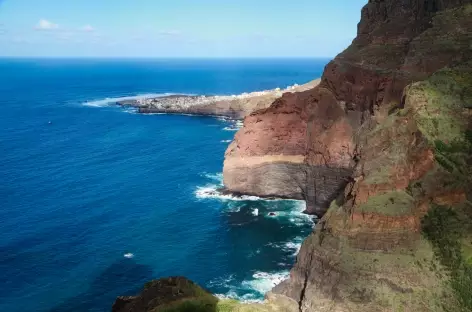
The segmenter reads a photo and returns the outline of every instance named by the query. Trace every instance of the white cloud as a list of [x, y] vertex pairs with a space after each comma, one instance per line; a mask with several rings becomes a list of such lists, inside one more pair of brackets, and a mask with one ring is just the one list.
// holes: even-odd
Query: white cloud
[[92, 32], [96, 30], [90, 25], [88, 24], [86, 25], [85, 25], [79, 28], [80, 31], [88, 32]]
[[45, 19], [40, 19], [38, 23], [35, 27], [35, 29], [40, 30], [54, 30], [59, 28], [59, 25]]

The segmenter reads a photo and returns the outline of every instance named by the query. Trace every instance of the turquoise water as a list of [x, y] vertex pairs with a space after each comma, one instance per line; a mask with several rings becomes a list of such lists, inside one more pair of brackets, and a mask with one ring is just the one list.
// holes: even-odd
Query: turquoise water
[[[266, 201], [253, 198], [242, 200], [209, 194], [220, 185], [224, 152], [237, 127], [235, 122], [216, 118], [167, 115], [142, 115], [110, 105], [116, 98], [149, 94], [177, 93], [206, 94], [234, 94], [303, 83], [320, 76], [327, 60], [306, 59], [290, 60], [55, 60], [4, 60], [0, 61], [0, 151], [0, 220], [0, 311], [109, 311], [116, 296], [136, 293], [148, 279], [171, 275], [184, 275], [220, 295], [249, 300], [261, 299], [264, 292], [286, 277], [302, 240], [312, 230], [312, 220], [301, 213], [303, 203], [295, 201]], [[279, 211], [276, 217], [267, 216], [269, 211]]]

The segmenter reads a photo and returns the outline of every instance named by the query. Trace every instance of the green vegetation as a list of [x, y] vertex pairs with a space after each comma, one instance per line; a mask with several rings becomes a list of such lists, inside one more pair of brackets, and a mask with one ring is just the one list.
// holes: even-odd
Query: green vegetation
[[[151, 312], [206, 312], [216, 311], [218, 300], [219, 299], [199, 286], [187, 280], [176, 280], [175, 284], [163, 280], [147, 282], [144, 289], [152, 292], [157, 289], [158, 295], [156, 302], [157, 305]], [[165, 300], [169, 303], [164, 304], [159, 303]], [[158, 297], [162, 297], [161, 301]], [[149, 305], [153, 305], [152, 301]]]
[[367, 202], [359, 206], [359, 208], [362, 212], [369, 213], [375, 213], [390, 216], [397, 216], [410, 214], [414, 204], [414, 199], [407, 192], [403, 191], [393, 191], [380, 195], [370, 197]]
[[364, 181], [368, 184], [374, 185], [375, 184], [380, 184], [388, 182], [390, 177], [391, 172], [391, 168], [387, 166], [383, 165], [379, 165], [376, 169], [371, 171], [367, 176]]
[[241, 303], [235, 300], [231, 300], [230, 299], [226, 300], [221, 300], [218, 304], [218, 312], [232, 312], [236, 310], [241, 304]]
[[[444, 312], [441, 306], [441, 302], [448, 302], [443, 293], [443, 288], [436, 275], [430, 268], [431, 264], [436, 262], [430, 243], [426, 239], [418, 238], [415, 234], [403, 232], [411, 238], [407, 240], [412, 245], [406, 244], [389, 248], [387, 252], [378, 249], [365, 251], [363, 243], [357, 245], [355, 240], [359, 241], [359, 236], [353, 240], [347, 237], [337, 237], [327, 234], [325, 239], [326, 245], [335, 247], [341, 252], [338, 267], [344, 272], [350, 272], [352, 279], [346, 282], [338, 295], [347, 303], [352, 302], [352, 311], [358, 311], [358, 304], [362, 304], [365, 309], [361, 311], [421, 311]], [[378, 240], [379, 242], [392, 235], [403, 236], [398, 232], [384, 236], [380, 233], [373, 232], [369, 240]]]
[[414, 116], [422, 133], [426, 136], [429, 142], [434, 142], [439, 140], [448, 144], [453, 142], [462, 143], [467, 141], [466, 136], [467, 120], [464, 116], [465, 109], [469, 108], [472, 103], [472, 72], [470, 69], [472, 66], [472, 61], [454, 68], [446, 68], [439, 71], [434, 74], [427, 80], [416, 83], [409, 87], [407, 93], [407, 102], [416, 102], [408, 107], [414, 110]]
[[407, 90], [407, 109], [411, 111], [420, 131], [426, 138], [433, 149], [436, 161], [442, 168], [453, 176], [453, 188], [466, 188], [472, 181], [472, 169], [470, 165], [472, 154], [472, 132], [468, 127], [468, 112], [472, 107], [472, 63], [470, 61], [456, 67], [443, 69], [435, 73], [427, 80], [410, 85]]
[[472, 141], [468, 141], [471, 139], [468, 134], [463, 141], [458, 141], [460, 140], [452, 141], [449, 145], [439, 139], [434, 142], [434, 147], [436, 161], [446, 170], [456, 176], [459, 182], [466, 183], [470, 182], [472, 172], [471, 167], [467, 164], [472, 153]]
[[425, 191], [424, 192], [423, 186], [421, 181], [414, 181], [416, 182], [411, 182], [408, 186], [406, 190], [406, 192], [414, 198], [423, 196]]
[[389, 68], [395, 68], [400, 65], [399, 63], [402, 58], [401, 56], [404, 52], [402, 49], [402, 45], [394, 44], [374, 44], [359, 46], [352, 44], [345, 50], [342, 54], [345, 58], [355, 60], [369, 60], [370, 65], [373, 67], [378, 67], [377, 74], [387, 74]]
[[208, 312], [217, 311], [216, 308], [218, 299], [211, 295], [207, 297], [188, 299], [183, 299], [167, 305], [164, 307], [159, 307], [153, 310], [153, 312]]
[[464, 239], [470, 238], [472, 223], [472, 207], [469, 202], [462, 206], [453, 208], [436, 205], [432, 205], [431, 209], [422, 221], [422, 225], [423, 235], [431, 242], [435, 255], [441, 264], [448, 272], [448, 283], [454, 294], [457, 300], [458, 307], [445, 307], [451, 311], [472, 311], [472, 298], [471, 294], [472, 286], [472, 266], [468, 257], [470, 257], [470, 250], [468, 245], [464, 246]]
[[410, 125], [406, 122], [406, 119], [400, 116], [400, 111], [396, 111], [389, 115], [371, 131], [367, 133], [364, 144], [369, 152], [369, 166], [364, 168], [365, 178], [364, 182], [373, 185], [378, 185], [390, 182], [391, 174], [396, 172], [396, 167], [402, 167], [408, 160], [410, 150], [411, 132]]

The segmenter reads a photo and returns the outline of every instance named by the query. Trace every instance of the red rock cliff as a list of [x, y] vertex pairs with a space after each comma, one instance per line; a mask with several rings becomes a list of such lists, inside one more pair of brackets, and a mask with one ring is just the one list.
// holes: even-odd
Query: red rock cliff
[[[268, 108], [249, 115], [225, 154], [224, 183], [229, 190], [255, 195], [277, 195], [306, 199], [309, 211], [324, 216], [314, 233], [304, 242], [290, 279], [274, 289], [270, 296], [290, 298], [300, 311], [391, 311], [444, 311], [447, 307], [467, 310], [467, 296], [458, 294], [468, 287], [464, 282], [449, 283], [449, 272], [455, 272], [455, 278], [468, 270], [458, 253], [454, 267], [448, 267], [443, 246], [436, 240], [426, 241], [423, 234], [426, 214], [449, 212], [464, 222], [465, 232], [452, 242], [461, 244], [472, 236], [467, 229], [472, 228], [471, 186], [472, 122], [472, 0], [370, 0], [363, 9], [357, 37], [349, 47], [326, 66], [320, 85], [309, 91], [285, 95]], [[436, 234], [430, 231], [429, 238]]]
[[358, 159], [355, 134], [364, 123], [377, 115], [383, 115], [391, 109], [402, 106], [401, 97], [404, 88], [410, 83], [424, 79], [439, 69], [458, 61], [470, 55], [470, 44], [469, 21], [462, 19], [456, 21], [454, 16], [441, 17], [450, 10], [468, 4], [468, 0], [426, 1], [403, 0], [399, 1], [371, 1], [363, 8], [361, 21], [358, 27], [358, 35], [351, 45], [326, 66], [321, 83], [317, 88], [301, 93], [288, 93], [267, 109], [256, 112], [245, 119], [244, 126], [236, 135], [234, 140], [227, 150], [224, 165], [224, 184], [227, 189], [234, 192], [264, 196], [277, 196], [307, 199], [309, 212], [321, 214], [325, 212], [335, 193], [344, 187]]

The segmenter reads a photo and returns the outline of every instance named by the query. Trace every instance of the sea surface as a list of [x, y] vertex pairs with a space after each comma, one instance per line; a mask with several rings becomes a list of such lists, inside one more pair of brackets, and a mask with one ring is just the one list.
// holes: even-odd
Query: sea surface
[[253, 197], [237, 198], [215, 195], [214, 191], [221, 185], [224, 151], [241, 123], [210, 117], [166, 115], [144, 115], [112, 105], [119, 98], [174, 93], [228, 95], [305, 83], [320, 76], [328, 59], [274, 59], [266, 60], [238, 59], [139, 60], [125, 59], [0, 59], [0, 311], [78, 311], [109, 311], [116, 296], [136, 294], [149, 279], [172, 275], [184, 275], [219, 295], [246, 300], [261, 300], [266, 291], [286, 277], [302, 241], [312, 231], [313, 221], [301, 212], [305, 205], [298, 201], [268, 201]]

